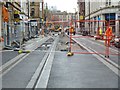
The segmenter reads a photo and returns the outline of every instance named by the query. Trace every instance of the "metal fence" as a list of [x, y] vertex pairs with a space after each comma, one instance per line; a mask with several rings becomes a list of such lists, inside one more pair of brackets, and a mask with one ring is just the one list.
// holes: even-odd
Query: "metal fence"
[[11, 46], [12, 43], [16, 41], [20, 43], [23, 43], [23, 41], [31, 38], [38, 34], [38, 28], [36, 27], [30, 26], [30, 23], [29, 25], [29, 29], [28, 27], [28, 23], [23, 22], [15, 23], [9, 23], [3, 22], [2, 31], [2, 36], [4, 39], [4, 46]]

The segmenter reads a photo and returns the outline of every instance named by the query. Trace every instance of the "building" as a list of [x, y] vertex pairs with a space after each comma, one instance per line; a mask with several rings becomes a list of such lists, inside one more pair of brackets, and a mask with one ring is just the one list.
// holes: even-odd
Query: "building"
[[[77, 1], [78, 7], [78, 18], [79, 16], [78, 20], [85, 20], [85, 0], [79, 0]], [[84, 22], [80, 22], [79, 25], [80, 28], [84, 27], [83, 28], [85, 27], [85, 23]]]
[[[1, 34], [2, 26], [2, 14], [0, 14], [0, 39], [2, 36], [2, 32]], [[3, 3], [1, 1], [0, 3], [0, 13], [2, 13], [2, 7]]]
[[112, 29], [115, 35], [120, 35], [120, 26], [119, 21], [114, 21], [117, 20], [120, 18], [120, 8], [119, 10], [120, 6], [120, 0], [85, 0], [85, 19], [87, 20], [91, 19], [89, 20], [104, 20], [108, 21], [108, 22], [90, 22], [90, 26], [89, 25], [87, 22], [86, 25], [85, 23], [86, 27], [90, 27], [90, 32], [92, 33], [90, 34], [95, 34], [96, 30], [97, 32], [98, 27], [102, 27], [103, 31], [105, 31], [107, 27], [108, 23], [111, 19], [112, 21], [108, 24], [110, 24], [111, 27], [112, 25]]
[[35, 1], [30, 2], [30, 19], [31, 33], [32, 35], [30, 36], [33, 36], [37, 34], [38, 34], [38, 30], [40, 27], [40, 4], [39, 0]]
[[[62, 26], [63, 24], [63, 27], [69, 26], [71, 20], [76, 20], [78, 18], [76, 14], [74, 13], [68, 13], [65, 11], [62, 12], [58, 10], [59, 11], [53, 12], [52, 13], [53, 18], [54, 16], [54, 21], [56, 18], [56, 21], [60, 21], [65, 23], [61, 24]], [[74, 24], [73, 24], [74, 26], [76, 25]]]
[[1, 5], [3, 12], [5, 7], [6, 8], [7, 18], [9, 20], [5, 20], [4, 18], [6, 14], [2, 13], [2, 20], [1, 20], [2, 22], [1, 35], [4, 39], [4, 46], [10, 45], [11, 47], [12, 42], [16, 40], [21, 42], [23, 39], [26, 33], [27, 36], [28, 31], [26, 26], [24, 25], [26, 25], [25, 21], [28, 20], [28, 15], [26, 14], [29, 14], [25, 12], [27, 12], [27, 2], [21, 2], [23, 1], [19, 2], [15, 2], [14, 0], [9, 2], [3, 1], [2, 4], [3, 2], [2, 7]]

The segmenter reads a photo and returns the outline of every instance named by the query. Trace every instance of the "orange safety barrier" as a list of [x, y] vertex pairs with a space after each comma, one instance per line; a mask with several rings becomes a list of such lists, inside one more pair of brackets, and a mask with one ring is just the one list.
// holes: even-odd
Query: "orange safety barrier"
[[[73, 53], [80, 54], [104, 54], [105, 56], [105, 57], [109, 58], [109, 55], [120, 55], [118, 52], [118, 54], [110, 53], [110, 48], [109, 50], [110, 45], [110, 41], [111, 41], [113, 36], [114, 36], [112, 32], [112, 28], [110, 26], [110, 22], [115, 21], [120, 21], [120, 20], [112, 20], [108, 21], [104, 20], [77, 20], [75, 21], [75, 20], [71, 22], [103, 22], [107, 23], [106, 26], [107, 24], [107, 28], [104, 35], [102, 36], [102, 40], [106, 41], [105, 42], [105, 50], [103, 53], [101, 52], [102, 53], [98, 52], [100, 53], [90, 52], [74, 52], [73, 50]], [[79, 36], [81, 35], [76, 36], [72, 36], [72, 34], [69, 35], [70, 39], [70, 49], [72, 53], [72, 38], [92, 38], [94, 37], [88, 36]], [[100, 29], [99, 27], [98, 31]], [[105, 36], [105, 37], [104, 38], [104, 36]]]
[[[76, 22], [101, 22], [105, 23], [105, 31], [106, 29], [104, 36], [102, 33], [103, 37], [102, 35], [102, 40], [106, 41], [103, 43], [106, 43], [102, 45], [105, 45], [105, 50], [102, 52], [97, 53], [93, 52], [74, 52], [73, 50], [73, 53], [80, 54], [103, 54], [107, 57], [109, 57], [109, 55], [120, 55], [118, 52], [118, 54], [110, 53], [109, 46], [110, 48], [110, 41], [111, 41], [113, 36], [112, 29], [111, 27], [110, 29], [110, 22], [117, 21], [115, 22], [119, 21], [120, 23], [120, 20], [108, 20], [110, 21], [102, 20], [73, 20], [69, 21], [48, 21], [47, 24], [51, 24], [50, 23], [54, 24], [58, 24], [58, 23], [63, 25], [64, 23], [68, 23], [71, 28], [70, 27], [69, 32], [71, 32], [73, 31], [73, 24]], [[94, 37], [88, 36], [83, 36], [77, 35], [79, 36], [73, 36], [72, 33], [70, 33], [69, 36], [70, 43], [69, 48], [69, 52], [72, 52], [72, 38], [92, 38]], [[100, 25], [97, 30], [99, 34], [100, 29]]]

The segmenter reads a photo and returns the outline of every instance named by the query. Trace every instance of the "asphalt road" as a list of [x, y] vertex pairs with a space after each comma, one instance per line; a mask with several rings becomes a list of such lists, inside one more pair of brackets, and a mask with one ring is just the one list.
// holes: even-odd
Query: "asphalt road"
[[10, 60], [14, 58], [18, 55], [18, 52], [16, 51], [3, 51], [2, 54], [2, 65], [9, 61]]
[[[60, 47], [63, 49], [67, 47], [65, 43], [64, 45], [65, 42], [69, 42], [69, 39], [65, 37], [61, 37], [60, 41], [61, 43], [62, 44], [58, 43], [56, 51], [59, 51], [58, 52], [55, 53], [55, 55], [49, 80], [47, 88], [117, 88], [118, 86], [118, 76], [111, 70], [106, 66], [99, 60], [91, 54], [74, 54], [73, 56], [69, 57], [67, 56], [67, 52], [65, 51], [60, 51], [61, 50]], [[89, 52], [82, 47], [77, 47], [79, 46], [75, 43], [73, 44], [72, 45], [72, 51], [81, 52], [87, 52], [87, 53]], [[85, 42], [87, 46], [88, 45], [90, 44], [87, 40], [78, 39], [82, 41], [80, 42]], [[91, 46], [93, 45], [89, 45]]]
[[39, 52], [41, 51], [37, 50], [33, 52], [28, 56], [21, 62], [17, 65], [15, 67], [2, 77], [2, 87], [5, 88], [25, 88], [29, 82], [31, 78], [36, 70], [43, 57], [45, 53], [43, 52]]
[[[91, 48], [99, 53], [104, 53], [105, 53], [106, 47], [105, 47], [103, 42], [103, 46], [101, 43], [101, 45], [97, 43], [99, 42], [95, 41], [94, 41], [87, 38], [76, 38], [77, 42], [78, 41], [86, 47]], [[119, 62], [118, 63], [119, 59], [120, 56], [118, 55], [117, 55], [115, 51], [110, 49], [110, 54], [111, 52], [110, 57], [109, 59], [113, 61], [118, 64]], [[115, 50], [117, 51], [116, 48]], [[92, 53], [92, 52], [91, 51], [91, 53]], [[103, 54], [103, 55], [104, 55], [105, 54]], [[111, 55], [112, 54], [114, 55]]]
[[92, 55], [85, 55], [83, 54], [79, 55], [77, 54], [71, 57], [67, 57], [66, 54], [68, 53], [60, 52], [55, 54], [55, 58], [53, 64], [50, 76], [48, 86], [48, 88], [117, 88], [118, 86], [118, 76], [114, 73], [106, 66], [98, 60]]
[[[47, 86], [49, 88], [118, 88], [118, 76], [111, 70], [95, 57], [91, 54], [74, 54], [74, 56], [69, 57], [67, 56], [67, 52], [61, 52], [60, 49], [56, 49], [57, 51], [55, 54], [55, 56], [52, 64], [52, 68], [50, 74], [49, 80]], [[2, 84], [3, 88], [25, 88], [28, 84], [36, 70], [43, 57], [45, 53], [46, 52], [40, 51], [40, 49], [37, 49], [34, 51], [22, 61], [18, 64], [2, 77]], [[83, 43], [87, 43], [84, 45], [88, 45], [92, 47], [93, 44], [94, 46], [94, 42], [92, 45], [86, 40], [78, 39]], [[85, 49], [79, 48], [78, 52], [87, 52]], [[74, 49], [77, 50], [78, 47], [75, 43]], [[70, 40], [68, 39], [62, 38], [61, 40]], [[65, 44], [64, 48], [68, 47]], [[57, 45], [58, 47], [60, 46], [58, 45]], [[63, 48], [62, 45], [61, 47]], [[96, 46], [95, 49], [97, 48]], [[101, 50], [100, 47], [99, 49]], [[60, 44], [59, 42], [58, 44]]]

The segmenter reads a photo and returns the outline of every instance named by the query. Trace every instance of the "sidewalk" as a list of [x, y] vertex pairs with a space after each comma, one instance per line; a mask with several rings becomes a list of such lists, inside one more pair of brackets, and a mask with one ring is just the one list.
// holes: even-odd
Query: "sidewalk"
[[[31, 39], [25, 42], [26, 43], [22, 44], [26, 46], [32, 43], [34, 43], [35, 40], [36, 42], [36, 40], [44, 38], [45, 37], [39, 36], [38, 37], [38, 38]], [[4, 47], [4, 42], [0, 42], [0, 51], [2, 51]]]

